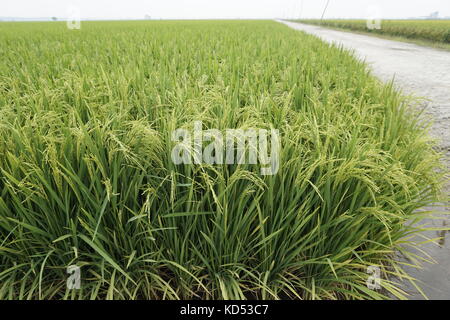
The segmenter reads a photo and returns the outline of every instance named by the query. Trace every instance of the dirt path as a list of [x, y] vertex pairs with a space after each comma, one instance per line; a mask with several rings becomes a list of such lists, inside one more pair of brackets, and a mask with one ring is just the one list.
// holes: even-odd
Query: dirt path
[[[372, 67], [373, 73], [383, 81], [390, 81], [395, 77], [395, 85], [405, 93], [428, 99], [425, 112], [434, 118], [434, 123], [431, 134], [440, 140], [441, 151], [446, 154], [446, 164], [450, 169], [450, 52], [416, 45], [347, 32], [337, 31], [315, 26], [283, 21], [279, 21], [294, 29], [306, 32], [315, 35], [328, 42], [340, 44], [349, 49], [353, 50], [357, 56], [364, 60]], [[434, 244], [426, 245], [426, 251], [437, 263], [432, 265], [426, 264], [422, 270], [407, 270], [411, 275], [422, 282], [421, 286], [426, 294], [431, 299], [450, 299], [450, 243], [444, 239], [441, 246]], [[404, 287], [411, 295], [411, 299], [421, 299], [422, 297], [417, 291], [410, 286]], [[426, 235], [433, 238], [447, 234], [437, 234], [433, 232]], [[442, 225], [444, 220], [435, 220], [430, 223], [436, 225]], [[450, 208], [441, 208], [443, 212], [450, 213]], [[450, 185], [446, 189], [446, 193], [450, 194]]]

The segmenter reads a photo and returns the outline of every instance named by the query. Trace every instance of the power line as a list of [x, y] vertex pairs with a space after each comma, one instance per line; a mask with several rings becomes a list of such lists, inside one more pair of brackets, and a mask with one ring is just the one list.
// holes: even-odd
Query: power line
[[326, 5], [322, 14], [321, 20], [323, 20], [324, 16], [329, 4], [330, 0], [327, 0], [327, 1]]

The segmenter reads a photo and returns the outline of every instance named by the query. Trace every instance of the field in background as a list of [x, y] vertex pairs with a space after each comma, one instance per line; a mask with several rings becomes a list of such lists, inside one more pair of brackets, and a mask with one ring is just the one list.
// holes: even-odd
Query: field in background
[[[0, 44], [0, 190], [0, 299], [175, 299], [184, 298], [229, 299], [261, 298], [344, 299], [385, 299], [387, 294], [405, 297], [391, 276], [405, 276], [393, 252], [401, 251], [415, 264], [418, 259], [407, 250], [417, 245], [408, 238], [422, 229], [404, 225], [406, 221], [419, 221], [428, 214], [415, 214], [417, 208], [435, 202], [439, 185], [438, 156], [418, 114], [410, 109], [410, 101], [371, 76], [366, 66], [345, 51], [271, 21], [174, 21], [168, 22], [83, 22], [81, 30], [68, 30], [64, 23], [1, 23]], [[171, 132], [178, 128], [192, 128], [195, 120], [202, 120], [205, 129], [272, 128], [281, 131], [281, 168], [276, 176], [261, 176], [257, 165], [175, 165], [171, 160]], [[66, 288], [66, 266], [81, 266], [81, 291]], [[370, 290], [366, 287], [368, 266], [381, 267], [382, 290]]]
[[419, 40], [445, 44], [450, 44], [450, 20], [382, 20], [381, 25], [381, 29], [368, 29], [366, 20], [294, 20], [303, 23], [326, 26], [333, 28], [344, 29], [361, 32], [365, 32], [382, 35], [405, 38], [412, 40]]

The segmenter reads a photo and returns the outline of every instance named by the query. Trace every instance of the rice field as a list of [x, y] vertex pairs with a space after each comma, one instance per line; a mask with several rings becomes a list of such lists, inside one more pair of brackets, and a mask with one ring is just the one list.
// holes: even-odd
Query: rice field
[[375, 28], [371, 29], [368, 28], [366, 20], [348, 20], [344, 19], [328, 20], [300, 20], [300, 22], [310, 24], [327, 26], [333, 28], [346, 29], [354, 31], [374, 33], [377, 34], [405, 38], [415, 40], [429, 41], [430, 42], [445, 44], [450, 44], [450, 20], [382, 20], [381, 22], [380, 29]]
[[[367, 299], [408, 298], [399, 281], [411, 281], [394, 253], [403, 253], [414, 266], [421, 259], [409, 251], [420, 246], [411, 239], [424, 228], [404, 223], [419, 222], [429, 214], [416, 210], [437, 201], [441, 183], [439, 156], [433, 149], [434, 141], [428, 136], [428, 124], [414, 108], [414, 101], [375, 79], [365, 65], [346, 51], [272, 21], [133, 21], [125, 22], [83, 22], [81, 30], [69, 30], [64, 23], [0, 23], [0, 207], [0, 299]], [[277, 129], [280, 135], [280, 167], [275, 175], [261, 176], [259, 164], [174, 164], [170, 156], [174, 145], [170, 134], [178, 128], [191, 129], [198, 120], [205, 129]], [[81, 267], [81, 287], [77, 291], [67, 287], [67, 266]], [[368, 289], [368, 269], [381, 268], [381, 288]]]

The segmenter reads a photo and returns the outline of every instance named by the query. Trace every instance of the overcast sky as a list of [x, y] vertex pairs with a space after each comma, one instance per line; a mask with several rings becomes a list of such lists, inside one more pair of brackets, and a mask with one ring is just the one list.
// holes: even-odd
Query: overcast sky
[[[35, 18], [52, 17], [65, 18], [71, 6], [78, 8], [83, 19], [141, 19], [147, 14], [154, 18], [172, 19], [185, 18], [190, 19], [223, 18], [297, 18], [301, 15], [304, 18], [316, 18], [321, 16], [327, 0], [175, 0], [0, 0], [0, 17], [14, 17]], [[384, 18], [403, 18], [423, 16], [428, 15], [432, 12], [439, 11], [441, 16], [450, 16], [450, 0], [331, 0], [325, 17], [332, 18], [366, 18], [373, 10], [373, 5], [378, 6]]]

